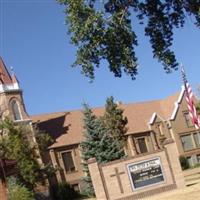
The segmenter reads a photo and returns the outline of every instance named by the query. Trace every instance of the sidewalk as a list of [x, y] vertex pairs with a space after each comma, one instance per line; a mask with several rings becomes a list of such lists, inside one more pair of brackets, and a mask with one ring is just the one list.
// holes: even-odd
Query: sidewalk
[[185, 187], [184, 189], [180, 189], [175, 191], [173, 191], [161, 194], [161, 195], [152, 196], [151, 198], [146, 198], [145, 200], [176, 200], [200, 200], [200, 183], [197, 184]]

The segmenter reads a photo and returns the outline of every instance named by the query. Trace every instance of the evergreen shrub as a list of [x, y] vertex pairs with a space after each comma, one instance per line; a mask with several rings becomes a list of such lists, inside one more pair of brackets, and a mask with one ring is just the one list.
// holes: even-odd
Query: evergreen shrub
[[180, 156], [179, 159], [181, 166], [182, 170], [185, 170], [190, 168], [189, 162], [188, 161], [186, 157], [182, 156]]
[[59, 183], [57, 184], [52, 186], [51, 189], [51, 196], [53, 199], [54, 200], [71, 200], [76, 199], [81, 196], [80, 195], [80, 194], [76, 191], [67, 183]]

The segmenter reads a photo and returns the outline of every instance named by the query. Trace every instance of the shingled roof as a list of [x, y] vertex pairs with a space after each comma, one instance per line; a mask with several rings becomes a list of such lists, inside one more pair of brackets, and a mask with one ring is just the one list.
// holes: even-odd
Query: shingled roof
[[[81, 110], [74, 110], [76, 111], [61, 112], [46, 114], [31, 116], [33, 123], [37, 123], [40, 129], [45, 130], [49, 133], [54, 137], [56, 141], [50, 148], [55, 148], [67, 145], [78, 144], [84, 139], [82, 134], [83, 132], [83, 115]], [[144, 102], [125, 104], [118, 105], [124, 110], [124, 114], [128, 119], [128, 130], [127, 134], [131, 134], [148, 131], [149, 127], [148, 125], [153, 114], [154, 113], [158, 114], [161, 117], [166, 120], [170, 119], [173, 112], [175, 108], [175, 103], [178, 99], [181, 93], [180, 92], [161, 100], [157, 100]], [[104, 111], [104, 106], [99, 108], [94, 108], [93, 111], [97, 116], [103, 115]]]

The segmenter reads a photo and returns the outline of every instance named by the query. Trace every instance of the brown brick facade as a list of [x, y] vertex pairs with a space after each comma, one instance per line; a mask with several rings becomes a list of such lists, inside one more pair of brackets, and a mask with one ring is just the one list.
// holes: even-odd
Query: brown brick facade
[[[120, 107], [124, 110], [124, 114], [128, 119], [128, 131], [126, 135], [127, 138], [125, 147], [125, 151], [128, 157], [136, 157], [145, 155], [163, 148], [163, 143], [166, 138], [173, 138], [178, 149], [178, 153], [177, 160], [180, 155], [194, 158], [194, 162], [196, 160], [193, 164], [197, 163], [196, 156], [200, 154], [200, 148], [191, 149], [190, 151], [184, 151], [182, 142], [181, 141], [181, 136], [185, 134], [196, 132], [194, 126], [188, 127], [184, 116], [184, 112], [187, 111], [187, 105], [185, 101], [184, 91], [182, 90], [181, 92], [166, 98], [166, 99], [140, 103], [126, 104], [120, 104]], [[55, 142], [49, 149], [51, 160], [54, 166], [58, 166], [61, 170], [56, 174], [57, 182], [66, 181], [71, 184], [81, 183], [81, 177], [85, 175], [82, 171], [81, 160], [81, 152], [79, 148], [80, 142], [84, 140], [83, 134], [83, 123], [82, 119], [83, 117], [81, 109], [76, 111], [62, 112], [36, 116], [32, 116], [33, 122], [38, 122], [39, 128], [48, 132], [52, 135], [55, 140]], [[72, 151], [74, 164], [76, 166], [76, 170], [72, 173], [66, 173], [62, 158], [60, 155], [64, 151]], [[95, 115], [100, 116], [104, 113], [104, 108], [95, 108], [93, 111]], [[199, 163], [200, 161], [200, 156], [199, 157]]]
[[[175, 144], [172, 140], [168, 140], [164, 145], [164, 149], [155, 151], [151, 153], [147, 153], [146, 155], [138, 156], [122, 160], [115, 161], [105, 164], [98, 164], [93, 160], [89, 160], [89, 168], [93, 183], [97, 199], [101, 200], [105, 200], [132, 199], [137, 199], [142, 198], [163, 192], [178, 188], [181, 188], [185, 186], [184, 182], [184, 178], [182, 172], [178, 158], [178, 152], [177, 148]], [[138, 189], [133, 188], [128, 168], [129, 164], [139, 163], [150, 160], [155, 158], [159, 158], [161, 162], [162, 168], [162, 172], [164, 177], [164, 181], [158, 184], [154, 184], [142, 187]]]

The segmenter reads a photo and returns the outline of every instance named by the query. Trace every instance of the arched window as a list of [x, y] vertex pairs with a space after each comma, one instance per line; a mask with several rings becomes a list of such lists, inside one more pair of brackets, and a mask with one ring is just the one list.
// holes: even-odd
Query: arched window
[[14, 120], [21, 120], [21, 118], [20, 109], [17, 101], [15, 100], [14, 99], [11, 103], [11, 106], [13, 114]]

